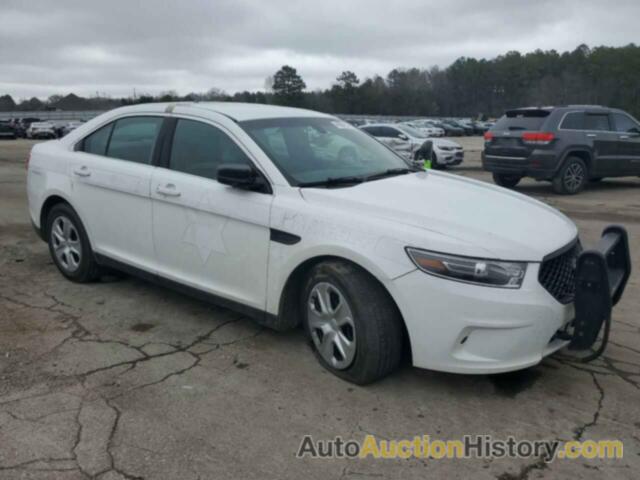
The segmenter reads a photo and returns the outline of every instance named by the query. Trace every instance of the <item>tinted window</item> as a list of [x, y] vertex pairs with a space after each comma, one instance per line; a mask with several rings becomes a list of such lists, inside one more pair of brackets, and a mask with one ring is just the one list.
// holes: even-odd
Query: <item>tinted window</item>
[[377, 127], [363, 127], [363, 130], [372, 135], [376, 137], [381, 136], [380, 131], [381, 130]]
[[585, 114], [585, 130], [596, 131], [607, 131], [611, 130], [609, 120], [608, 114]]
[[621, 132], [640, 132], [640, 129], [637, 123], [628, 116], [624, 114], [615, 113], [613, 114], [615, 125], [616, 131]]
[[82, 144], [82, 151], [98, 155], [105, 155], [108, 141], [113, 126], [113, 122], [101, 128], [85, 138]]
[[138, 163], [150, 164], [155, 143], [158, 134], [163, 120], [161, 117], [131, 117], [116, 121], [108, 148], [107, 154], [109, 157], [126, 160]]
[[400, 134], [401, 133], [397, 130], [393, 128], [387, 127], [380, 127], [381, 132], [380, 136], [384, 137], [395, 138], [399, 136]]
[[212, 179], [217, 178], [217, 169], [220, 164], [237, 163], [247, 164], [251, 162], [236, 143], [220, 130], [210, 125], [195, 121], [187, 120], [178, 120], [175, 131], [170, 159], [170, 169]]
[[514, 110], [506, 112], [506, 114], [498, 120], [492, 130], [529, 131], [536, 131], [541, 129], [546, 119], [551, 112], [547, 110], [532, 109], [528, 110]]
[[573, 112], [567, 114], [564, 118], [560, 126], [561, 129], [580, 130], [584, 129], [584, 114], [581, 112]]

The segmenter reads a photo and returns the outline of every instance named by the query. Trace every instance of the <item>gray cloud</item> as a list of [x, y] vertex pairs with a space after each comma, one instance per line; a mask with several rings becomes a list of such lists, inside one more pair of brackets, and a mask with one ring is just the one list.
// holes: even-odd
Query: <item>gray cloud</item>
[[112, 0], [108, 2], [25, 0], [3, 0], [0, 15], [0, 94], [6, 92], [18, 97], [74, 92], [85, 95], [103, 92], [113, 96], [128, 95], [133, 91], [154, 93], [171, 89], [184, 93], [218, 87], [230, 92], [261, 89], [265, 79], [285, 63], [297, 67], [310, 88], [326, 88], [341, 70], [352, 69], [361, 77], [386, 73], [394, 67], [413, 66], [425, 68], [435, 65], [446, 66], [460, 56], [492, 57], [510, 50], [530, 51], [536, 49], [571, 50], [581, 43], [592, 45], [623, 45], [636, 40], [636, 23], [640, 13], [640, 4], [635, 0], [607, 2], [579, 0], [545, 0], [526, 2], [504, 0], [466, 1], [445, 1], [407, 0], [403, 1], [355, 0], [292, 1], [288, 0], [184, 0], [180, 2], [164, 0]]

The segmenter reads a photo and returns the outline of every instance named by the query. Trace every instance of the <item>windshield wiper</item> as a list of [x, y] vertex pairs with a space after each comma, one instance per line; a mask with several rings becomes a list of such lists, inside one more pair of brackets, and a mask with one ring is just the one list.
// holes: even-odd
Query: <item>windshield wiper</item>
[[350, 185], [362, 183], [364, 181], [366, 181], [365, 178], [357, 176], [346, 176], [344, 177], [330, 177], [324, 180], [309, 182], [303, 182], [298, 184], [297, 186], [302, 188], [305, 187], [310, 187], [323, 186], [327, 187], [343, 185]]
[[385, 171], [367, 176], [364, 180], [366, 181], [384, 178], [389, 176], [393, 176], [406, 174], [421, 171], [421, 169], [416, 168], [402, 167], [397, 168], [392, 168]]

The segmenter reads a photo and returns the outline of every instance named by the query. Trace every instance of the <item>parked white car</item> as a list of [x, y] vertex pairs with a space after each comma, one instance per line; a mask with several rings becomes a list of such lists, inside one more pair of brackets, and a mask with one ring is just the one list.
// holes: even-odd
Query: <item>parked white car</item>
[[68, 122], [62, 127], [61, 131], [63, 136], [66, 135], [77, 128], [83, 124], [83, 122], [81, 121], [70, 121], [72, 122]]
[[96, 279], [103, 267], [116, 268], [235, 309], [274, 329], [283, 330], [303, 324], [320, 364], [338, 376], [358, 384], [373, 381], [395, 370], [407, 349], [416, 367], [454, 372], [485, 373], [523, 369], [568, 344], [565, 332], [574, 316], [572, 271], [578, 246], [577, 227], [560, 212], [533, 199], [493, 185], [433, 171], [414, 171], [402, 158], [360, 130], [332, 116], [299, 109], [238, 103], [143, 104], [112, 110], [88, 122], [61, 139], [34, 145], [28, 165], [28, 196], [31, 221], [48, 245], [54, 263], [64, 277], [80, 283]]
[[374, 124], [366, 125], [360, 128], [370, 134], [406, 158], [413, 161], [423, 161], [429, 149], [425, 147], [425, 142], [429, 141], [432, 145], [430, 156], [433, 168], [444, 168], [462, 163], [464, 159], [464, 148], [457, 143], [448, 139], [430, 138], [419, 131], [405, 124], [381, 124]]
[[410, 122], [404, 122], [413, 127], [427, 136], [432, 137], [441, 137], [445, 136], [445, 130], [437, 126], [428, 120], [425, 119], [421, 120], [414, 120]]
[[33, 122], [29, 127], [26, 132], [27, 137], [31, 139], [53, 139], [57, 137], [54, 124], [50, 122]]

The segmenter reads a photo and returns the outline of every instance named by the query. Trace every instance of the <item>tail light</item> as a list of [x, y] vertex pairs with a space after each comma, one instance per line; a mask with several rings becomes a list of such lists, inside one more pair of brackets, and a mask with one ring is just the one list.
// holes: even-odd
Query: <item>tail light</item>
[[529, 144], [542, 145], [546, 145], [550, 143], [554, 140], [555, 136], [553, 133], [545, 132], [527, 132], [522, 134], [522, 138], [523, 142]]
[[494, 136], [495, 135], [491, 132], [488, 131], [484, 133], [484, 138], [485, 142], [490, 142], [493, 140]]

